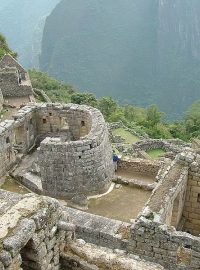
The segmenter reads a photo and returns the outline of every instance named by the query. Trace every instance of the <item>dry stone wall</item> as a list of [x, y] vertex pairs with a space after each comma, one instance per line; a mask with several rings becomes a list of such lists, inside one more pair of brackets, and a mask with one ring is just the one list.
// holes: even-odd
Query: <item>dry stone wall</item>
[[1, 163], [0, 170], [0, 176], [3, 176], [14, 164], [17, 160], [17, 153], [24, 153], [34, 144], [37, 134], [36, 121], [34, 117], [34, 107], [27, 106], [22, 109], [15, 115], [13, 120], [6, 120], [0, 123], [0, 165]]
[[142, 258], [147, 260], [156, 262], [162, 265], [167, 269], [174, 270], [195, 270], [199, 269], [200, 261], [200, 238], [191, 235], [187, 233], [177, 231], [172, 227], [155, 222], [145, 218], [141, 217], [131, 228], [131, 236], [130, 245], [128, 249], [130, 253], [138, 254]]
[[149, 136], [143, 132], [142, 136], [139, 132], [138, 132], [133, 129], [131, 129], [127, 127], [122, 123], [124, 122], [119, 121], [117, 122], [109, 123], [108, 126], [108, 128], [110, 132], [111, 138], [112, 136], [112, 130], [119, 128], [123, 128], [127, 131], [128, 131], [132, 134], [136, 136], [141, 139], [141, 140], [146, 138], [147, 140], [149, 137]]
[[25, 80], [27, 75], [27, 72], [26, 71], [11, 55], [7, 54], [1, 59], [0, 64], [0, 69], [7, 68], [5, 67], [10, 68], [11, 68], [15, 67], [20, 73], [23, 80]]
[[144, 174], [151, 176], [156, 176], [160, 168], [161, 164], [159, 161], [147, 160], [136, 158], [135, 159], [127, 160], [119, 160], [118, 165], [118, 170], [121, 170], [129, 172], [134, 172]]
[[33, 270], [56, 270], [60, 269], [60, 253], [73, 233], [67, 223], [61, 221], [62, 215], [62, 211], [57, 201], [53, 199], [45, 197], [41, 197], [33, 195], [28, 195], [22, 196], [4, 191], [0, 190], [0, 200], [1, 204], [0, 209], [0, 270]]
[[153, 139], [146, 139], [135, 143], [132, 147], [134, 151], [147, 151], [155, 149], [160, 149], [158, 148], [165, 150], [166, 152], [170, 152], [179, 153], [183, 151], [185, 147], [189, 147], [190, 145], [191, 144], [187, 144], [182, 141], [177, 139], [171, 140]]
[[[69, 130], [74, 141], [66, 140], [62, 136], [59, 138], [52, 138], [48, 137], [40, 143], [38, 163], [40, 167], [43, 189], [46, 194], [53, 196], [60, 196], [70, 199], [78, 194], [90, 195], [102, 193], [108, 190], [111, 182], [114, 171], [112, 157], [112, 149], [108, 137], [108, 132], [102, 115], [98, 110], [83, 106], [71, 105], [63, 107], [61, 112], [67, 121]], [[52, 127], [53, 133], [57, 127], [58, 118], [56, 118]], [[49, 125], [48, 121], [45, 125]]]
[[175, 160], [171, 163], [161, 177], [158, 185], [154, 191], [142, 212], [138, 217], [135, 223], [131, 228], [131, 237], [129, 251], [139, 255], [147, 260], [154, 261], [159, 263], [168, 269], [191, 269], [189, 270], [199, 269], [200, 261], [200, 238], [178, 230], [181, 228], [195, 235], [199, 235], [199, 226], [198, 228], [199, 217], [197, 213], [198, 205], [198, 190], [196, 188], [200, 179], [199, 174], [199, 156], [190, 149], [178, 155]]
[[0, 161], [2, 165], [0, 169], [0, 176], [4, 175], [12, 166], [17, 160], [18, 153], [26, 153], [37, 143], [41, 143], [38, 152], [38, 162], [44, 193], [53, 196], [63, 196], [66, 198], [71, 198], [78, 194], [98, 194], [108, 190], [110, 185], [114, 171], [112, 156], [112, 149], [109, 141], [107, 128], [102, 115], [98, 110], [90, 107], [71, 104], [66, 105], [54, 104], [39, 104], [24, 107], [15, 115], [13, 120], [8, 120], [4, 122], [0, 123]]
[[12, 119], [11, 121], [6, 120], [8, 121], [2, 122], [0, 124], [0, 165], [1, 163], [0, 170], [0, 176], [2, 176], [7, 173], [7, 172], [15, 162], [16, 161], [16, 157], [15, 152], [13, 146], [13, 141], [14, 139], [12, 131], [13, 123]]
[[187, 154], [186, 152], [179, 156], [183, 163], [184, 163], [188, 164], [189, 168], [189, 174], [187, 186], [187, 190], [184, 209], [183, 214], [185, 221], [183, 228], [186, 231], [194, 235], [199, 236], [200, 234], [200, 156], [193, 153]]

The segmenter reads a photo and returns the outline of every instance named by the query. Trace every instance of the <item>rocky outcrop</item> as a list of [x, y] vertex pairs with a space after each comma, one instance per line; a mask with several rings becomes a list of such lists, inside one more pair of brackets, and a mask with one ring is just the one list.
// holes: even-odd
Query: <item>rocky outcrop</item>
[[29, 0], [23, 0], [19, 1], [11, 0], [1, 0], [0, 17], [0, 31], [6, 36], [11, 47], [13, 49], [18, 53], [20, 60], [27, 68], [34, 67], [38, 67], [38, 60], [40, 51], [40, 47], [43, 29], [46, 17], [52, 10], [59, 1], [60, 0], [42, 0], [44, 1], [37, 0], [33, 1]]

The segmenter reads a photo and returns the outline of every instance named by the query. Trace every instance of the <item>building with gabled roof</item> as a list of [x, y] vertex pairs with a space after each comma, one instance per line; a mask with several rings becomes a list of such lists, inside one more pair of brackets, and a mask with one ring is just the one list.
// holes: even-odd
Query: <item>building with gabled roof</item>
[[8, 54], [4, 56], [0, 62], [0, 88], [3, 95], [4, 101], [7, 104], [17, 107], [17, 108], [30, 102], [34, 101], [33, 91], [29, 75], [28, 72], [10, 55]]
[[2, 69], [6, 67], [10, 67], [11, 68], [15, 67], [19, 72], [20, 73], [23, 80], [26, 80], [26, 76], [27, 72], [17, 61], [16, 59], [9, 54], [5, 54], [1, 60], [0, 61], [0, 69]]

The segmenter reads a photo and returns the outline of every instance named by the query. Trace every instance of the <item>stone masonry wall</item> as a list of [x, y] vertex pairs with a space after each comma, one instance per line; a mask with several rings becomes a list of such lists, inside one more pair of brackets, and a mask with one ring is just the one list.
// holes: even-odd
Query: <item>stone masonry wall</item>
[[3, 55], [5, 56], [1, 59], [0, 64], [0, 69], [6, 68], [7, 67], [11, 68], [15, 67], [19, 71], [21, 75], [23, 80], [26, 79], [27, 73], [24, 69], [12, 56], [7, 54], [8, 55]]
[[144, 139], [146, 140], [139, 141], [132, 145], [133, 150], [136, 151], [146, 151], [160, 148], [166, 151], [167, 152], [171, 152], [178, 153], [184, 150], [184, 148], [189, 146], [191, 145], [187, 144], [180, 140], [171, 140], [153, 139]]
[[90, 132], [92, 120], [92, 116], [90, 110], [86, 107], [73, 104], [64, 105], [56, 104], [45, 104], [42, 106], [38, 106], [37, 109], [37, 115], [36, 113], [38, 134], [44, 135], [51, 134], [56, 135], [56, 133], [61, 134], [62, 132], [65, 133], [68, 129], [71, 133], [73, 140], [77, 140], [86, 135]]
[[180, 156], [180, 159], [181, 157], [184, 164], [186, 161], [189, 166], [189, 177], [187, 185], [187, 189], [185, 205], [183, 213], [183, 217], [185, 218], [184, 230], [194, 235], [199, 236], [200, 232], [200, 156], [198, 155], [194, 155], [194, 153], [189, 154], [191, 155], [184, 155]]
[[0, 170], [0, 176], [1, 176], [7, 173], [7, 172], [11, 167], [14, 163], [16, 159], [16, 157], [13, 146], [13, 141], [14, 137], [12, 131], [13, 121], [8, 121], [0, 123], [0, 165], [1, 163]]
[[119, 160], [118, 165], [118, 170], [122, 170], [124, 171], [140, 173], [145, 174], [152, 176], [156, 176], [160, 168], [160, 164], [158, 161], [148, 160], [147, 160], [136, 158], [137, 159], [125, 160]]
[[[199, 269], [200, 263], [200, 238], [184, 232], [177, 231], [176, 227], [178, 228], [180, 223], [184, 224], [184, 229], [188, 229], [192, 234], [199, 235], [199, 226], [198, 228], [199, 216], [197, 213], [198, 205], [198, 194], [199, 166], [200, 162], [198, 155], [190, 149], [178, 155], [174, 161], [170, 164], [161, 178], [158, 185], [152, 194], [144, 209], [137, 219], [135, 224], [132, 225], [131, 230], [131, 237], [129, 251], [130, 252], [140, 255], [142, 258], [159, 263], [168, 269], [189, 270]], [[185, 224], [182, 222], [186, 219]]]
[[0, 123], [0, 165], [1, 163], [0, 170], [0, 176], [3, 176], [13, 165], [16, 161], [18, 152], [24, 153], [33, 145], [35, 140], [37, 136], [37, 132], [36, 123], [34, 116], [34, 107], [27, 106], [22, 109], [14, 116], [14, 120], [6, 120]]
[[[70, 234], [62, 230], [63, 224], [59, 221], [62, 215], [61, 208], [56, 200], [49, 198], [41, 197], [34, 195], [28, 195], [22, 196], [4, 191], [0, 190], [0, 200], [1, 204], [0, 209], [0, 270], [22, 270], [20, 269], [28, 270], [56, 270], [60, 269], [60, 253], [64, 247], [64, 243], [67, 244], [67, 238]], [[65, 228], [67, 224], [65, 223]]]
[[[90, 195], [102, 193], [108, 190], [111, 182], [114, 170], [112, 158], [112, 150], [109, 142], [107, 129], [102, 115], [98, 110], [83, 106], [71, 105], [62, 107], [62, 117], [65, 116], [65, 120], [68, 126], [74, 141], [69, 140], [65, 141], [61, 138], [47, 138], [41, 142], [40, 146], [38, 163], [40, 167], [43, 188], [45, 193], [52, 196], [61, 196], [69, 199], [78, 194]], [[58, 116], [52, 126], [52, 131], [54, 131], [59, 123]]]
[[149, 136], [143, 132], [143, 134], [142, 135], [137, 132], [133, 129], [131, 129], [125, 126], [122, 121], [118, 121], [118, 122], [109, 123], [108, 126], [109, 131], [112, 138], [112, 130], [119, 128], [122, 128], [128, 131], [132, 134], [136, 136], [142, 140], [146, 138], [147, 140], [149, 137]]
[[174, 270], [195, 270], [199, 269], [200, 261], [200, 238], [191, 235], [187, 233], [177, 231], [172, 227], [155, 222], [145, 218], [141, 218], [131, 227], [131, 236], [130, 245], [128, 249], [130, 253], [138, 254], [142, 258], [147, 260], [156, 262], [162, 265], [167, 269]]

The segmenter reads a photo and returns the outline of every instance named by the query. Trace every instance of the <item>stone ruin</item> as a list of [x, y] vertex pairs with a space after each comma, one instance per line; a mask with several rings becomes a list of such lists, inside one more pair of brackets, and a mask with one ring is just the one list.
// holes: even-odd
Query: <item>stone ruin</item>
[[[0, 269], [13, 270], [29, 269], [42, 270], [70, 269], [75, 270], [150, 270], [154, 269], [187, 270], [200, 270], [200, 164], [199, 145], [198, 141], [188, 147], [179, 143], [180, 149], [173, 160], [167, 159], [151, 161], [142, 159], [124, 160], [120, 161], [119, 168], [141, 172], [146, 172], [155, 176], [155, 183], [144, 185], [136, 181], [126, 180], [116, 177], [115, 181], [120, 184], [138, 186], [152, 191], [151, 196], [138, 216], [129, 222], [120, 221], [88, 213], [63, 205], [55, 199], [32, 194], [20, 195], [0, 190]], [[112, 152], [108, 137], [108, 131], [102, 116], [99, 111], [90, 107], [71, 104], [64, 105], [56, 104], [34, 104], [22, 108], [13, 119], [0, 123], [0, 176], [4, 175], [11, 170], [34, 152], [35, 156], [25, 171], [25, 176], [18, 179], [31, 188], [35, 185], [34, 191], [38, 191], [36, 184], [32, 179], [40, 179], [42, 186], [39, 193], [56, 197], [65, 197], [70, 199], [79, 194], [87, 195], [104, 193], [109, 187], [113, 176]], [[130, 211], [135, 206], [130, 204]], [[38, 151], [33, 152], [36, 146]]]
[[[10, 120], [0, 123], [0, 139], [1, 143], [0, 154], [0, 160], [2, 165], [0, 169], [0, 175], [5, 174], [8, 169], [16, 163], [20, 154], [25, 154], [36, 145], [40, 146], [37, 151], [37, 156], [33, 161], [33, 165], [27, 170], [33, 172], [33, 179], [35, 174], [41, 179], [42, 187], [41, 193], [47, 195], [55, 197], [62, 197], [66, 199], [70, 199], [79, 194], [92, 195], [103, 193], [109, 189], [114, 171], [112, 159], [112, 148], [108, 139], [108, 132], [102, 115], [98, 110], [85, 106], [79, 106], [72, 104], [65, 105], [47, 104], [34, 104], [23, 108], [14, 116], [14, 120]], [[37, 170], [33, 170], [36, 166]]]
[[32, 87], [28, 72], [14, 59], [11, 55], [7, 54], [0, 60], [0, 89], [2, 93], [4, 100], [5, 105], [9, 106], [13, 106], [19, 108], [21, 106], [34, 101], [34, 96]]
[[[93, 244], [87, 243], [83, 240], [76, 238], [76, 230], [78, 227], [71, 222], [68, 210], [61, 207], [58, 201], [48, 197], [38, 196], [31, 194], [22, 196], [18, 194], [10, 193], [6, 191], [0, 190], [0, 270], [63, 270], [67, 269], [86, 270], [111, 269], [144, 270], [142, 269], [150, 270], [155, 269], [160, 270], [164, 269], [161, 266], [140, 260], [139, 258], [135, 258], [122, 253], [114, 253], [109, 247], [119, 246], [122, 241], [115, 238], [115, 231], [121, 228], [121, 223], [119, 222], [98, 219], [97, 215], [87, 221], [93, 220], [98, 226], [96, 233], [98, 233], [100, 223], [107, 222], [107, 227], [108, 233], [101, 231], [102, 245], [108, 241], [108, 248], [100, 247]], [[94, 232], [91, 230], [91, 239], [96, 237]], [[76, 212], [73, 217], [80, 213]], [[121, 235], [119, 231], [118, 238]], [[114, 233], [113, 237], [110, 235]]]
[[[116, 149], [126, 155], [129, 156], [131, 155], [132, 157], [146, 159], [150, 159], [150, 157], [148, 153], [148, 151], [153, 150], [160, 149], [164, 151], [166, 153], [164, 153], [157, 158], [165, 158], [174, 159], [178, 153], [182, 152], [185, 148], [190, 147], [191, 147], [191, 143], [187, 143], [179, 139], [153, 139], [149, 138], [149, 136], [143, 132], [143, 134], [142, 135], [133, 129], [126, 127], [121, 121], [113, 123], [109, 123], [108, 125], [110, 140], [115, 146]], [[122, 128], [126, 131], [135, 136], [139, 139], [138, 141], [132, 144], [128, 144], [126, 143], [124, 138], [123, 138], [119, 135], [113, 135], [113, 130], [117, 129], [118, 128]]]

